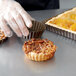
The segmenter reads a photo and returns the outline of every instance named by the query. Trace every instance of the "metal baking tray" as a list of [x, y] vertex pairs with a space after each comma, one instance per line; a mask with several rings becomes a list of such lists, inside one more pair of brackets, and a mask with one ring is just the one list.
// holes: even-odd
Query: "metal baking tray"
[[[60, 35], [71, 39], [76, 40], [76, 32], [74, 31], [69, 30], [64, 28], [59, 27], [55, 25], [56, 26], [45, 24], [45, 23], [49, 20], [53, 18], [53, 17], [49, 18], [42, 21], [43, 25], [44, 23], [46, 27], [46, 29], [52, 32], [56, 33]], [[73, 9], [70, 9], [62, 13], [55, 16], [54, 17], [55, 17], [64, 13], [68, 11], [71, 11]], [[75, 9], [75, 8], [74, 7], [74, 9]]]

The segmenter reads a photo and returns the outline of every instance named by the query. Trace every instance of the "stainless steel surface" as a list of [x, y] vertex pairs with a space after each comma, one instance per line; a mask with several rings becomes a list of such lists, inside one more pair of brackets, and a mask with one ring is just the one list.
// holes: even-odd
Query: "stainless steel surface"
[[[64, 37], [63, 37], [51, 32], [47, 31], [45, 31], [42, 37], [43, 38], [48, 38], [50, 40], [54, 41], [54, 42], [57, 46], [58, 47], [56, 53], [55, 52], [55, 57], [50, 60], [43, 62], [37, 62], [31, 61], [25, 58], [25, 56], [22, 50], [23, 41], [15, 36], [14, 36], [6, 41], [6, 42], [1, 45], [0, 46], [0, 76], [75, 76], [76, 74], [76, 41], [70, 40], [72, 39], [68, 39]], [[40, 21], [55, 15], [62, 12], [63, 11], [65, 10], [46, 10], [44, 11], [38, 11], [28, 12], [32, 15], [31, 16]]]

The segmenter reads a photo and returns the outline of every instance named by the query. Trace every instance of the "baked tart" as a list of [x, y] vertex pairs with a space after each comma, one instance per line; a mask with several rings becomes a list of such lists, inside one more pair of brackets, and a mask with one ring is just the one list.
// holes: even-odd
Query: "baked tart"
[[6, 38], [6, 37], [3, 31], [0, 30], [0, 43], [2, 43]]
[[57, 15], [57, 16], [52, 18], [45, 23], [48, 24], [48, 25], [58, 27], [64, 30], [65, 29], [76, 32], [76, 8], [73, 8], [73, 9], [66, 11], [63, 13], [59, 15]]
[[39, 61], [44, 61], [52, 58], [53, 57], [56, 50], [56, 47], [53, 43], [53, 42], [47, 39], [36, 39], [34, 38], [28, 41], [25, 41], [24, 45], [23, 46], [23, 50], [26, 55], [26, 57], [30, 59], [30, 60]]

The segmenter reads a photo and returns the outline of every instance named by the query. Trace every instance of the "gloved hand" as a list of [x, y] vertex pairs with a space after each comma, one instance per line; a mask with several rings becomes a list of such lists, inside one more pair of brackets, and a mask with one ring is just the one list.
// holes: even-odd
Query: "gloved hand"
[[24, 36], [28, 36], [29, 32], [27, 28], [28, 26], [29, 28], [32, 27], [32, 21], [31, 23], [32, 18], [21, 6], [19, 3], [13, 0], [0, 0], [0, 27], [2, 30], [3, 32], [4, 30], [5, 35], [9, 37], [12, 36], [12, 32], [9, 27], [10, 26], [15, 33], [16, 33], [18, 37], [22, 37], [22, 34]]

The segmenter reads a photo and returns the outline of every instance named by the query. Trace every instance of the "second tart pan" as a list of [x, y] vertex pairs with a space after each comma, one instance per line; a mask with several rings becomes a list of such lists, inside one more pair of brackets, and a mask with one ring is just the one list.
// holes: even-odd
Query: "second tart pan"
[[45, 30], [46, 28], [46, 27], [43, 23], [36, 21], [32, 21], [32, 28], [28, 28], [29, 32], [30, 32], [28, 36], [24, 38], [27, 39], [36, 38], [40, 38]]

